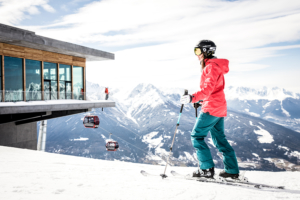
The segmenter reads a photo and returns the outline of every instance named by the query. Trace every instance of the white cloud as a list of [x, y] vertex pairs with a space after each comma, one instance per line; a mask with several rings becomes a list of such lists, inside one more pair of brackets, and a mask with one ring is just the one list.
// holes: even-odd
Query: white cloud
[[41, 5], [45, 11], [54, 13], [55, 11], [55, 9], [48, 4], [45, 3]]
[[48, 12], [52, 12], [56, 11], [48, 4], [47, 5], [48, 0], [0, 0], [0, 23], [3, 23], [9, 25], [13, 25], [17, 24], [23, 20], [23, 19], [28, 18], [28, 14], [31, 15], [35, 15], [40, 13], [38, 7], [41, 6]]

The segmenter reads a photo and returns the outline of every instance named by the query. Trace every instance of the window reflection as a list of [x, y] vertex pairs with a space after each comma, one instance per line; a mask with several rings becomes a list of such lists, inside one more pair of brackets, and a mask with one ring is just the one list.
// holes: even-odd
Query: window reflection
[[73, 66], [73, 88], [74, 98], [77, 99], [83, 100], [84, 98], [83, 79], [83, 67]]
[[5, 63], [4, 67], [5, 81], [5, 101], [22, 101], [23, 99], [23, 63], [21, 58], [18, 58], [5, 56], [4, 59], [4, 63]]
[[2, 100], [2, 57], [0, 54], [0, 103]]
[[[24, 101], [24, 95], [26, 95], [26, 101], [42, 100], [42, 93], [44, 93], [44, 100], [53, 100], [58, 99], [58, 86], [60, 90], [60, 99], [72, 99], [74, 93], [74, 99], [84, 100], [84, 67], [73, 66], [73, 79], [72, 76], [72, 66], [70, 65], [60, 64], [58, 69], [58, 63], [44, 62], [42, 66], [42, 61], [25, 59], [25, 71], [23, 71], [23, 59], [14, 57], [0, 55], [0, 92], [2, 88], [5, 94], [3, 101]], [[42, 92], [42, 77], [44, 80], [44, 92]], [[2, 68], [4, 71], [5, 79], [2, 75]], [[0, 93], [0, 101], [2, 101], [2, 93]], [[2, 58], [5, 64], [6, 65], [2, 66]], [[25, 83], [23, 79], [24, 75], [26, 78]], [[3, 77], [4, 79], [4, 86], [2, 83]], [[57, 80], [59, 75], [59, 81]]]
[[29, 60], [27, 58], [26, 63], [26, 101], [41, 100], [41, 61]]
[[59, 68], [60, 84], [59, 82], [60, 92], [60, 99], [71, 99], [72, 97], [71, 84], [72, 86], [71, 79], [71, 66], [69, 65], [60, 64]]
[[47, 100], [52, 100], [57, 99], [57, 65], [56, 63], [44, 62], [44, 99]]

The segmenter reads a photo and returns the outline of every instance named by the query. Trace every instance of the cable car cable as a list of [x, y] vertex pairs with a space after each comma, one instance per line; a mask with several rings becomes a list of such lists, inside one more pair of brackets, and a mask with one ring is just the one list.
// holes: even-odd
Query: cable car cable
[[[113, 136], [118, 138], [128, 143], [129, 144], [130, 144], [135, 147], [141, 150], [146, 153], [150, 153], [145, 151], [146, 150], [140, 149], [140, 148], [136, 146], [121, 138], [115, 135], [113, 135]], [[101, 127], [100, 128], [109, 133], [110, 133], [110, 132]]]
[[136, 133], [135, 133], [129, 129], [124, 126], [121, 126], [120, 122], [112, 118], [109, 119], [111, 119], [116, 122], [117, 122], [117, 127], [119, 124], [119, 126], [124, 128], [136, 135], [136, 136], [141, 137], [141, 135], [139, 135]]
[[[131, 145], [137, 148], [138, 149], [139, 149], [144, 152], [148, 154], [149, 152], [144, 151], [146, 150], [140, 149], [140, 148], [136, 146], [121, 138], [115, 135], [113, 135], [113, 136], [118, 138]], [[162, 161], [166, 162], [163, 158], [155, 154], [154, 154], [151, 152], [152, 155], [159, 157]], [[110, 132], [101, 127], [100, 128], [109, 133], [110, 133]], [[172, 166], [174, 164], [171, 163], [167, 163]]]

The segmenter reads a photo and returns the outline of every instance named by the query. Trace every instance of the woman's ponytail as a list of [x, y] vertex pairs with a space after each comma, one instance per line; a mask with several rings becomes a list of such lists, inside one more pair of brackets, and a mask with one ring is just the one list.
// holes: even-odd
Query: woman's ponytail
[[205, 60], [204, 59], [200, 62], [201, 66], [201, 72], [204, 70], [205, 66]]

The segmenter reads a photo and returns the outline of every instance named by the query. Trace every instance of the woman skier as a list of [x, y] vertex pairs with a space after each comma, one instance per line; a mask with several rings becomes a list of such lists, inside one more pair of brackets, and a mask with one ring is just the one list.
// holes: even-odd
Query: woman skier
[[209, 148], [204, 140], [210, 130], [212, 140], [214, 144], [223, 155], [224, 170], [218, 175], [224, 178], [230, 178], [237, 179], [239, 176], [239, 170], [236, 156], [234, 150], [228, 142], [224, 133], [224, 118], [227, 114], [227, 105], [224, 92], [225, 83], [224, 74], [228, 73], [229, 69], [228, 65], [229, 61], [225, 59], [218, 59], [212, 55], [216, 52], [216, 45], [211, 40], [201, 40], [194, 49], [194, 51], [200, 62], [201, 68], [201, 72], [200, 91], [197, 92], [191, 95], [185, 95], [181, 97], [180, 101], [182, 104], [191, 103], [196, 103], [203, 99], [201, 112], [194, 126], [191, 136], [192, 143], [196, 151], [200, 167], [197, 171], [193, 172], [193, 177], [198, 177], [213, 178], [214, 174], [214, 163]]

